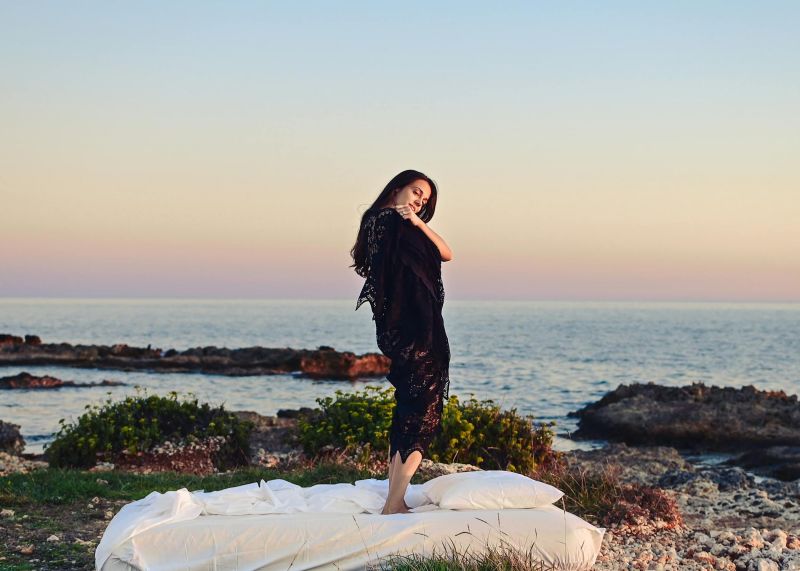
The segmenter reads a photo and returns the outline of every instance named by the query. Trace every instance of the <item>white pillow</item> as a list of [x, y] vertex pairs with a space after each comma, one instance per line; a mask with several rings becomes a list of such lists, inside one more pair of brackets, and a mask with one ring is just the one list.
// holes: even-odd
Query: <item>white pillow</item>
[[438, 477], [422, 484], [421, 490], [429, 500], [443, 509], [500, 509], [533, 508], [549, 505], [560, 499], [565, 493], [553, 486], [517, 473], [500, 470], [489, 470], [454, 473]]

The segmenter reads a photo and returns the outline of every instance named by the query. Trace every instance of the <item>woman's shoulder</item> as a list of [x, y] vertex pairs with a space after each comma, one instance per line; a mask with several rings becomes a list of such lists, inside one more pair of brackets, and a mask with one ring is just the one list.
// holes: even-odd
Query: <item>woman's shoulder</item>
[[394, 222], [398, 218], [402, 219], [402, 217], [396, 209], [392, 207], [385, 207], [383, 208], [375, 209], [369, 212], [369, 217], [376, 221], [376, 222], [385, 224]]
[[378, 215], [385, 215], [393, 213], [398, 215], [399, 216], [400, 216], [399, 212], [393, 207], [389, 206], [381, 208], [375, 210], [375, 214]]

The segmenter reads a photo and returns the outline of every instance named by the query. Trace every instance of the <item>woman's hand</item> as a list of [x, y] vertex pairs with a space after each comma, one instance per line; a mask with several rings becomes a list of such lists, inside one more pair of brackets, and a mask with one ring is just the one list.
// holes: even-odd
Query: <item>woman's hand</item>
[[419, 226], [424, 223], [417, 215], [410, 206], [406, 205], [395, 205], [394, 207], [399, 214], [405, 219], [410, 220], [414, 226]]

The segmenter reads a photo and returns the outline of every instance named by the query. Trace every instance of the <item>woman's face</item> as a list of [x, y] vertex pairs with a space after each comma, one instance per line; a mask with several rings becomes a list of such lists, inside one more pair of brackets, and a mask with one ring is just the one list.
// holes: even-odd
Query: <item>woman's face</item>
[[402, 188], [395, 192], [394, 197], [393, 206], [405, 205], [409, 205], [415, 213], [418, 213], [429, 200], [431, 192], [431, 188], [428, 182], [423, 179], [419, 179]]

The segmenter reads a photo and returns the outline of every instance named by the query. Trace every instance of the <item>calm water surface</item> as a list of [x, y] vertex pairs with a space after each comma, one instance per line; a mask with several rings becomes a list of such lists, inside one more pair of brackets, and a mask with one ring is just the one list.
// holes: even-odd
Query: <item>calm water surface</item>
[[[568, 435], [577, 425], [564, 415], [594, 401], [622, 383], [649, 382], [680, 387], [693, 382], [738, 387], [746, 385], [797, 394], [800, 383], [800, 304], [741, 304], [618, 302], [503, 302], [447, 300], [443, 312], [451, 347], [451, 394], [494, 400], [505, 408], [514, 407], [540, 421], [556, 420], [557, 449], [592, 448], [602, 443], [572, 441]], [[0, 333], [39, 335], [44, 343], [124, 344], [182, 350], [197, 346], [317, 348], [320, 344], [358, 353], [377, 351], [368, 305], [355, 312], [353, 300], [136, 300], [0, 299]], [[360, 389], [367, 384], [389, 386], [385, 379], [346, 381], [311, 380], [292, 375], [233, 377], [202, 374], [164, 374], [26, 366], [0, 368], [0, 377], [24, 371], [82, 382], [110, 379], [127, 382], [129, 386], [74, 389], [0, 391], [0, 419], [19, 424], [27, 443], [26, 452], [39, 452], [59, 426], [59, 419], [75, 420], [88, 404], [135, 394], [135, 384], [145, 388], [151, 394], [190, 393], [215, 405], [223, 403], [229, 410], [252, 410], [272, 416], [278, 409], [317, 405], [315, 399], [333, 395], [336, 390]]]

